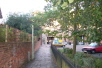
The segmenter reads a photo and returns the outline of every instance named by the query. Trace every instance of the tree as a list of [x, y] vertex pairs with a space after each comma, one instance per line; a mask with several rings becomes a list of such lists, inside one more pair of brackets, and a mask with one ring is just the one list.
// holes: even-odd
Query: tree
[[[102, 4], [101, 0], [88, 0], [90, 1], [84, 0], [47, 0], [45, 1], [49, 1], [53, 7], [54, 8], [58, 11], [59, 15], [58, 13], [56, 20], [57, 18], [57, 20], [61, 25], [62, 29], [61, 27], [62, 31], [64, 31], [66, 33], [70, 31], [72, 32], [71, 38], [72, 37], [74, 36], [74, 41], [73, 45], [74, 43], [73, 50], [73, 54], [75, 54], [76, 50], [76, 39], [78, 39], [78, 36], [83, 35], [87, 37], [87, 41], [86, 39], [87, 42], [88, 40], [91, 41], [91, 40], [93, 41], [100, 42], [101, 39], [102, 41], [102, 26], [101, 22], [102, 16], [101, 9], [102, 11]], [[72, 29], [68, 29], [71, 27], [72, 27]]]
[[18, 29], [26, 32], [31, 34], [32, 32], [31, 27], [32, 23], [35, 27], [34, 28], [34, 32], [36, 36], [39, 36], [40, 35], [41, 27], [39, 25], [39, 23], [38, 25], [35, 21], [34, 23], [31, 19], [33, 17], [27, 14], [10, 14], [6, 22], [4, 23], [10, 26]]
[[[61, 24], [61, 27], [62, 27], [61, 30], [62, 30], [62, 32], [65, 32], [65, 33], [70, 31], [72, 32], [72, 34], [75, 34], [71, 36], [74, 36], [74, 43], [73, 44], [74, 44], [74, 47], [73, 47], [73, 54], [75, 54], [75, 51], [76, 51], [76, 36], [75, 33], [77, 31], [77, 25], [76, 24], [79, 23], [76, 21], [76, 18], [77, 18], [77, 10], [78, 10], [78, 7], [77, 6], [78, 4], [76, 3], [76, 4], [73, 4], [73, 5], [76, 5], [75, 10], [72, 12], [69, 11], [72, 10], [73, 8], [69, 7], [72, 6], [72, 5], [68, 5], [69, 2], [71, 1], [65, 0], [65, 1], [62, 1], [62, 0], [50, 0], [50, 1], [53, 4], [53, 6], [57, 8], [59, 14], [58, 16], [59, 19], [56, 20]], [[69, 30], [69, 28], [68, 27], [73, 27], [72, 30]], [[68, 8], [67, 6], [69, 6]], [[73, 16], [73, 14], [75, 15]], [[63, 27], [65, 27], [64, 29]], [[70, 16], [72, 16], [70, 17]], [[75, 21], [76, 21], [76, 22]]]
[[[81, 15], [83, 16], [82, 19], [84, 16], [84, 21], [82, 21], [86, 23], [83, 23], [84, 27], [86, 30], [83, 31], [85, 31], [87, 36], [88, 36], [88, 40], [90, 40], [94, 42], [94, 41], [99, 43], [102, 39], [102, 23], [101, 25], [102, 19], [101, 21], [102, 17], [102, 12], [101, 14], [102, 8], [100, 7], [102, 7], [101, 3], [102, 5], [102, 2], [99, 0], [93, 0], [89, 1], [83, 1], [85, 2], [85, 6], [84, 13], [83, 11]], [[90, 11], [90, 9], [91, 9], [91, 10]], [[86, 26], [87, 26], [87, 27], [86, 28]]]

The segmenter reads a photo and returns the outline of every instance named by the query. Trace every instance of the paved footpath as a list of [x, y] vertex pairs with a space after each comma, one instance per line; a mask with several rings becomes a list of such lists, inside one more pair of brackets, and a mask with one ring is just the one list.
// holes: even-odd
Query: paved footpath
[[50, 45], [42, 45], [39, 49], [35, 54], [35, 59], [31, 62], [26, 65], [25, 68], [58, 68], [54, 60], [53, 55], [51, 51]]

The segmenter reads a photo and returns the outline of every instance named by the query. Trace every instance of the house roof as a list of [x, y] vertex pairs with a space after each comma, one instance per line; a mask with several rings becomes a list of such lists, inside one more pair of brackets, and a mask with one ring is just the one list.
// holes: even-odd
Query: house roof
[[0, 18], [2, 18], [2, 13], [0, 8]]

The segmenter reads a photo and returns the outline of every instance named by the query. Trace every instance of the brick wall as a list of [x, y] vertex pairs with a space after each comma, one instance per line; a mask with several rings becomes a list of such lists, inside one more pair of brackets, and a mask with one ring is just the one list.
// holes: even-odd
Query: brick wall
[[[0, 41], [0, 68], [23, 68], [24, 64], [28, 62], [28, 52], [30, 52], [30, 58], [31, 60], [31, 56], [32, 52], [31, 54], [32, 47], [31, 44], [32, 46], [31, 40], [31, 36], [33, 35], [26, 33], [28, 36], [29, 40], [28, 41], [24, 41], [25, 39], [21, 41], [20, 34], [24, 33], [24, 32], [17, 29], [16, 28], [8, 27], [8, 29], [12, 30], [9, 32], [12, 32], [7, 34], [11, 36], [8, 36], [6, 44], [5, 42], [3, 42], [1, 43]], [[35, 47], [34, 48], [35, 52], [38, 50], [41, 45], [42, 40], [41, 39], [38, 41], [37, 37], [33, 39], [35, 39], [34, 45]], [[4, 25], [3, 29], [5, 27]]]
[[[31, 57], [31, 44], [33, 43], [29, 42], [15, 42], [11, 43], [7, 42], [9, 43], [0, 43], [0, 68], [23, 68], [24, 64], [28, 61], [28, 52], [30, 52], [30, 59]], [[35, 50], [36, 52], [39, 48], [41, 44], [41, 40], [37, 41], [35, 43]]]
[[[7, 41], [10, 42], [31, 42], [31, 39], [32, 35], [28, 33], [22, 31], [18, 29], [8, 26], [8, 31], [10, 31], [6, 33], [8, 33], [8, 37]], [[22, 35], [27, 34], [27, 36], [26, 37]], [[12, 33], [9, 33], [10, 32]]]
[[[31, 42], [31, 37], [32, 37], [32, 35], [28, 33], [25, 32], [15, 28], [14, 28], [7, 25], [7, 26], [5, 24], [0, 24], [0, 32], [1, 32], [0, 37], [2, 37], [2, 39], [0, 39], [0, 42], [5, 42], [6, 41], [6, 42]], [[3, 36], [2, 36], [3, 33]], [[6, 31], [6, 30], [8, 30]], [[2, 40], [3, 39], [3, 40]]]
[[35, 50], [34, 48], [35, 52], [39, 49], [42, 44], [42, 39], [38, 40], [40, 41], [36, 41], [34, 45], [35, 45]]

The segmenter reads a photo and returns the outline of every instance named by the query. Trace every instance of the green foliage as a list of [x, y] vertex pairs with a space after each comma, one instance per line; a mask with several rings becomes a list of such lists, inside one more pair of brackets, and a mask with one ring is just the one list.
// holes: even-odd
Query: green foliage
[[[67, 33], [70, 31], [72, 32], [72, 38], [73, 36], [77, 36], [84, 35], [86, 38], [87, 36], [87, 41], [93, 40], [92, 41], [100, 42], [101, 39], [102, 41], [102, 23], [101, 25], [102, 19], [102, 12], [101, 14], [102, 8], [102, 1], [100, 0], [47, 0], [51, 2], [52, 5], [53, 3], [52, 7], [58, 8], [56, 10], [57, 12], [55, 13], [59, 13], [57, 14], [52, 14], [51, 12], [50, 16], [51, 14], [56, 16], [54, 18], [59, 22], [61, 26], [60, 30], [61, 30]], [[76, 25], [75, 29], [74, 26], [74, 25]], [[55, 10], [54, 11], [52, 12], [55, 12]]]
[[98, 58], [94, 57], [90, 56], [92, 55], [81, 53], [82, 52], [77, 52], [75, 55], [74, 59], [76, 60], [76, 64], [77, 63], [83, 68], [87, 68], [85, 67], [92, 68], [101, 68], [102, 66], [102, 60]]
[[[85, 67], [90, 68], [101, 68], [102, 66], [102, 59], [96, 58], [97, 57], [92, 57], [91, 55], [79, 52], [77, 52], [74, 56], [74, 58], [72, 54], [72, 49], [66, 48], [64, 50], [64, 55], [65, 53], [66, 57], [70, 58], [71, 62], [72, 60], [74, 64], [75, 62], [79, 67], [83, 68], [87, 68]], [[63, 51], [61, 50], [60, 50], [61, 52]]]
[[5, 28], [0, 28], [0, 42], [5, 42]]
[[76, 53], [73, 58], [72, 51], [74, 49], [67, 48], [63, 48], [65, 49], [58, 49], [59, 51], [64, 53], [66, 57], [70, 58], [71, 62], [72, 60], [74, 64], [75, 62], [79, 67], [83, 68], [87, 68], [85, 67], [90, 68], [101, 68], [102, 66], [102, 59], [91, 56], [91, 55], [80, 52], [76, 52]]
[[27, 31], [25, 32], [31, 33], [31, 27], [30, 27], [32, 23], [29, 19], [29, 16], [28, 15], [24, 15], [14, 14], [10, 14], [7, 21], [4, 23], [12, 27], [16, 28], [20, 30]]
[[89, 67], [90, 68], [94, 68], [94, 63], [95, 65], [93, 57], [90, 56], [90, 55], [79, 52], [77, 52], [74, 57], [76, 63], [78, 63], [80, 67], [81, 65], [82, 68]]
[[[40, 33], [41, 27], [40, 26], [42, 25], [38, 25], [40, 24], [36, 21], [34, 22], [30, 19], [33, 17], [28, 14], [10, 14], [7, 21], [4, 23], [10, 26], [18, 29], [31, 34], [32, 32], [31, 24], [32, 26], [32, 23], [35, 27], [34, 28], [35, 31], [34, 32], [36, 36], [38, 36], [42, 33]], [[35, 18], [36, 18], [36, 17], [35, 16]], [[38, 17], [37, 18], [38, 20]], [[34, 20], [35, 20], [35, 19], [34, 18]]]
[[34, 35], [36, 36], [40, 36], [40, 35], [42, 32], [41, 25], [40, 25], [37, 23], [32, 24], [34, 25]]
[[[102, 24], [101, 24], [102, 23], [102, 13], [101, 12], [102, 11], [102, 1], [101, 0], [47, 0], [51, 4], [52, 7], [51, 8], [53, 7], [53, 8], [57, 8], [54, 10], [51, 11], [51, 9], [50, 9], [50, 11], [47, 10], [47, 13], [49, 13], [50, 11], [52, 12], [52, 13], [51, 13], [47, 15], [48, 16], [46, 20], [49, 21], [49, 22], [46, 22], [46, 23], [49, 23], [50, 22], [50, 25], [52, 25], [53, 22], [52, 21], [54, 21], [54, 20], [58, 21], [60, 23], [60, 29], [59, 29], [61, 32], [58, 32], [58, 33], [66, 33], [64, 37], [67, 37], [68, 39], [73, 39], [73, 46], [75, 47], [73, 48], [73, 54], [75, 54], [76, 51], [75, 50], [74, 48], [76, 48], [76, 46], [77, 45], [76, 42], [78, 40], [78, 41], [81, 40], [79, 37], [79, 36], [83, 36], [86, 37], [88, 39], [82, 40], [83, 41], [89, 42], [89, 41], [94, 41], [98, 43], [102, 40]], [[68, 33], [71, 33], [71, 36], [66, 36]], [[62, 38], [62, 36], [59, 36], [59, 38]], [[56, 14], [55, 13], [53, 14], [53, 12], [55, 12], [56, 11]], [[53, 34], [54, 31], [52, 33]], [[52, 18], [52, 17], [54, 17]], [[48, 24], [49, 25], [49, 24]]]
[[[7, 28], [7, 39], [8, 43], [9, 41], [13, 41], [15, 37], [13, 34], [12, 29], [13, 28], [9, 28], [8, 30]], [[2, 28], [0, 28], [0, 33], [1, 31], [0, 36], [0, 42], [5, 42], [6, 32], [6, 28], [4, 27]]]
[[[13, 28], [9, 28], [8, 30], [7, 28], [7, 37], [8, 43], [10, 41], [11, 42], [12, 40], [13, 42], [16, 37], [15, 35], [14, 37]], [[6, 35], [5, 34], [5, 36], [6, 36]]]
[[63, 53], [65, 51], [62, 49], [58, 49], [59, 51]]
[[65, 53], [66, 54], [72, 54], [73, 49], [67, 48], [63, 48], [65, 49], [57, 49], [60, 51]]
[[[101, 5], [99, 4], [101, 4], [100, 0], [95, 0], [97, 1], [92, 0], [90, 1], [84, 1], [85, 3], [85, 7], [84, 11], [81, 12], [81, 17], [83, 18], [82, 24], [80, 25], [83, 25], [85, 29], [86, 35], [90, 36], [89, 37], [88, 40], [97, 41], [95, 42], [100, 42], [101, 39], [102, 41], [102, 27], [101, 20], [102, 14], [100, 12], [102, 9], [101, 10]], [[88, 6], [86, 5], [90, 5], [90, 7]], [[91, 9], [91, 10], [90, 11], [90, 9]], [[84, 17], [82, 17], [82, 16], [83, 16]]]
[[64, 48], [64, 53], [72, 54], [73, 49], [68, 48]]
[[21, 33], [20, 36], [20, 41], [26, 42], [30, 40], [27, 33]]
[[102, 68], [102, 60], [98, 59], [96, 60], [95, 61], [95, 68]]
[[28, 30], [28, 26], [29, 28], [32, 23], [29, 19], [29, 16], [28, 15], [24, 15], [14, 14], [10, 14], [7, 21], [5, 23], [8, 25], [21, 30], [27, 31]]

